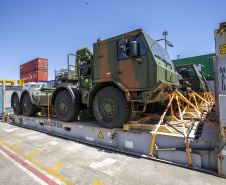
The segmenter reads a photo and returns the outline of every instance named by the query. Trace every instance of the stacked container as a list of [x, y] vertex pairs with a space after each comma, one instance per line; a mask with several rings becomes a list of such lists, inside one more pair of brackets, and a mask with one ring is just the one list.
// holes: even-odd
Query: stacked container
[[20, 65], [20, 79], [23, 79], [24, 81], [24, 83], [32, 82], [47, 81], [48, 81], [48, 60], [43, 58], [37, 58], [33, 60], [22, 65]]

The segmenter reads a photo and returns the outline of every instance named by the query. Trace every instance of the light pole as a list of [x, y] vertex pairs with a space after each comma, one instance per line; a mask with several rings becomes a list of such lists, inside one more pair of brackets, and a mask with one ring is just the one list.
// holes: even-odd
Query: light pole
[[168, 36], [168, 31], [164, 30], [166, 31], [163, 31], [162, 35], [163, 34], [164, 37], [165, 35], [165, 50], [167, 50], [167, 45], [166, 40], [167, 42], [166, 37], [167, 34]]
[[165, 50], [167, 50], [167, 45], [170, 45], [168, 46], [173, 47], [173, 44], [167, 40], [166, 40], [166, 35], [168, 35], [168, 31], [164, 30], [166, 31], [163, 31], [162, 35], [163, 33], [163, 37], [164, 35], [165, 37], [164, 39], [155, 40], [158, 41], [164, 40], [165, 42]]

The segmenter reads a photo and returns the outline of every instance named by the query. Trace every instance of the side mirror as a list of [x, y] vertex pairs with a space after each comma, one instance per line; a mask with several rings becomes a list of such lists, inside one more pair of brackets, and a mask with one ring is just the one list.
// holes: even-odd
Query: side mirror
[[138, 45], [137, 41], [132, 41], [132, 43], [131, 41], [129, 45], [130, 55], [131, 57], [135, 57], [138, 56]]

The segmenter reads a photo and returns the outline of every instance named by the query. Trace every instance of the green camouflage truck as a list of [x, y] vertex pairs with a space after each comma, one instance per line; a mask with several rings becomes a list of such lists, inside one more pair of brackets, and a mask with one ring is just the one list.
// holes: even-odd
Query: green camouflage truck
[[[24, 91], [20, 92], [13, 92], [11, 101], [15, 114], [23, 114], [26, 116], [34, 116], [39, 109], [48, 107], [48, 95], [49, 97], [49, 106], [54, 109], [58, 118], [63, 121], [68, 122], [76, 119], [79, 114], [80, 110], [88, 109], [90, 113], [93, 113], [97, 121], [103, 126], [109, 128], [113, 128], [120, 127], [129, 120], [132, 112], [145, 112], [147, 105], [168, 99], [168, 92], [180, 87], [178, 77], [178, 73], [175, 71], [174, 66], [166, 50], [165, 50], [142, 29], [140, 29], [101, 41], [100, 38], [93, 46], [93, 54], [87, 47], [77, 50], [76, 54], [68, 54], [68, 65], [67, 84], [60, 84], [58, 80], [58, 86], [51, 88], [43, 88], [37, 92]], [[71, 55], [75, 57], [75, 61], [71, 66]]]
[[175, 66], [176, 71], [181, 75], [182, 79], [179, 80], [181, 85], [182, 85], [181, 90], [184, 91], [192, 91], [192, 90], [198, 93], [202, 92], [209, 91], [209, 86], [204, 75], [201, 75], [197, 68], [196, 68], [194, 64], [187, 64], [183, 65], [179, 65]]

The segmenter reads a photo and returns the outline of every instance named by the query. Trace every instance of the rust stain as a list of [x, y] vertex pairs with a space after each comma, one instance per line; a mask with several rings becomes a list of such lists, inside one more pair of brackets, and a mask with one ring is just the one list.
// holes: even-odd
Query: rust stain
[[125, 94], [126, 98], [128, 102], [131, 100], [131, 96], [129, 91], [121, 84], [118, 82], [117, 82], [119, 86], [119, 87]]
[[127, 33], [126, 32], [126, 37], [128, 37], [132, 35], [136, 35], [138, 33], [134, 31], [132, 31]]

